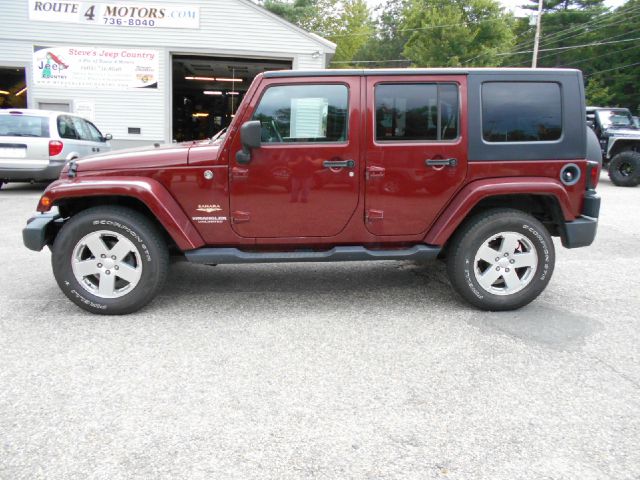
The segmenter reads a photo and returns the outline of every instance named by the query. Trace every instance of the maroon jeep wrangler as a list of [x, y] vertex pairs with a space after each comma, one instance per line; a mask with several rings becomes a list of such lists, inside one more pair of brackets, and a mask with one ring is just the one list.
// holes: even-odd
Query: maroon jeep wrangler
[[512, 69], [405, 69], [401, 70], [278, 71], [257, 76], [226, 133], [208, 141], [115, 152], [71, 162], [40, 199], [38, 210], [23, 232], [25, 246], [35, 251], [51, 246], [53, 272], [62, 291], [80, 307], [99, 314], [124, 314], [136, 311], [151, 301], [164, 285], [172, 254], [200, 264], [445, 259], [452, 286], [465, 300], [484, 310], [518, 309], [538, 296], [550, 281], [555, 263], [553, 236], [559, 236], [565, 248], [586, 247], [595, 239], [600, 201], [595, 189], [599, 177], [601, 156], [597, 138], [586, 125], [582, 74], [578, 70]]

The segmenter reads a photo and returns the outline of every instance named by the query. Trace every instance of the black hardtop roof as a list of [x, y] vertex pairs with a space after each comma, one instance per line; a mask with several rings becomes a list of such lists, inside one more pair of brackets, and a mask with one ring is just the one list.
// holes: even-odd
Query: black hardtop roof
[[336, 69], [314, 70], [289, 70], [269, 71], [264, 73], [264, 78], [289, 78], [312, 77], [373, 76], [427, 75], [471, 75], [475, 74], [490, 75], [522, 75], [533, 76], [543, 75], [547, 76], [552, 75], [570, 75], [581, 74], [580, 70], [575, 69], [533, 68], [398, 68], [394, 69]]

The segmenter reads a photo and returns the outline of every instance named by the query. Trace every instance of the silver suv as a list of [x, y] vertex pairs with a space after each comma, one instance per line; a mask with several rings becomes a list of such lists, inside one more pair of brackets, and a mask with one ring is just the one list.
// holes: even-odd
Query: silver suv
[[28, 109], [0, 109], [0, 188], [4, 182], [47, 181], [57, 179], [66, 162], [80, 157], [110, 150], [111, 134], [103, 135], [93, 123], [81, 117], [63, 112]]

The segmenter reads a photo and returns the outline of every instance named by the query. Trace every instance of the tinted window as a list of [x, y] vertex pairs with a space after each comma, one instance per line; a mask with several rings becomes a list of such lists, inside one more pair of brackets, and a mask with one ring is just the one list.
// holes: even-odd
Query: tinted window
[[450, 84], [384, 84], [376, 87], [375, 92], [376, 116], [376, 140], [446, 140], [458, 138], [458, 90], [456, 85]]
[[73, 122], [72, 118], [67, 116], [59, 116], [57, 120], [57, 125], [59, 136], [66, 139], [80, 139], [80, 133], [76, 129]]
[[37, 137], [49, 137], [49, 119], [45, 117], [41, 117], [24, 115], [9, 115], [0, 115], [0, 136], [14, 136]]
[[103, 136], [102, 135], [95, 125], [90, 122], [87, 121], [86, 124], [89, 130], [91, 136], [91, 140], [97, 142], [104, 142]]
[[558, 140], [562, 134], [561, 97], [560, 86], [555, 83], [513, 82], [489, 82], [482, 85], [482, 117], [483, 137], [486, 141], [495, 142], [522, 142], [549, 141]]
[[76, 117], [71, 117], [71, 120], [76, 131], [79, 135], [81, 140], [89, 141], [93, 140], [89, 129], [87, 123], [83, 119]]
[[347, 135], [348, 101], [348, 88], [343, 85], [293, 85], [272, 87], [266, 90], [252, 118], [261, 122], [262, 126], [262, 142], [267, 143], [300, 142], [329, 142], [346, 141]]

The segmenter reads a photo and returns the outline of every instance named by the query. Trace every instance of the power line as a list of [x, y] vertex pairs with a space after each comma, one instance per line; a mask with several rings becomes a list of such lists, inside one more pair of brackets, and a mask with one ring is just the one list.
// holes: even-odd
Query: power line
[[614, 54], [618, 54], [625, 51], [640, 47], [640, 45], [634, 45], [621, 50], [620, 50], [613, 52], [607, 52], [607, 53], [594, 56], [587, 57], [577, 61], [568, 63], [563, 63], [563, 66], [568, 67], [566, 66], [571, 66], [591, 60]]
[[[455, 24], [435, 25], [405, 29], [399, 29], [394, 31], [394, 33], [417, 31], [429, 30], [453, 27], [475, 25], [488, 22], [503, 20], [499, 18], [492, 18], [473, 22], [459, 23]], [[378, 33], [388, 33], [388, 31], [380, 30], [376, 30], [372, 33], [360, 33], [338, 34], [333, 35], [333, 34], [314, 32], [315, 34], [323, 36], [328, 36], [332, 38], [342, 37], [365, 36], [372, 36]]]
[[[640, 36], [636, 38], [628, 39], [612, 41], [602, 42], [597, 42], [579, 45], [541, 49], [538, 51], [549, 51], [568, 50], [587, 47], [621, 43], [626, 42], [640, 40]], [[524, 50], [522, 51], [506, 53], [498, 53], [494, 55], [498, 56], [506, 56], [525, 53], [532, 53], [534, 50]]]
[[588, 77], [592, 76], [596, 74], [603, 73], [615, 70], [620, 70], [622, 69], [640, 65], [640, 62], [636, 62], [634, 63], [625, 65], [607, 69], [594, 72], [591, 73], [587, 75], [584, 77]]
[[[622, 36], [629, 35], [629, 34], [638, 32], [640, 29], [634, 29], [623, 33], [609, 38], [613, 40]], [[539, 58], [542, 59], [552, 57], [556, 55], [554, 54], [550, 54], [548, 55], [544, 55]], [[529, 61], [525, 61], [523, 62], [519, 62], [511, 66], [517, 66], [526, 64]], [[571, 46], [567, 46], [569, 47], [557, 47], [563, 49], [569, 49], [573, 47]], [[605, 43], [601, 43], [602, 45], [607, 44], [614, 43], [616, 42], [609, 41]], [[551, 50], [553, 49], [549, 49], [547, 50]]]

